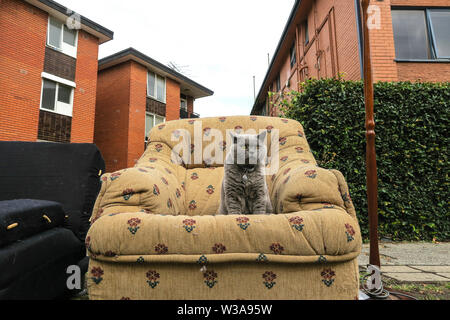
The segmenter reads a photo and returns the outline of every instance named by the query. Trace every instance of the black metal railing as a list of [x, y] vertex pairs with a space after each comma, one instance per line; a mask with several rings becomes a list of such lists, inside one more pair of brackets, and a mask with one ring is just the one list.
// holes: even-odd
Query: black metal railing
[[186, 110], [182, 109], [180, 109], [180, 117], [181, 119], [185, 119], [189, 118], [189, 114]]
[[189, 112], [185, 110], [180, 108], [180, 119], [196, 118], [200, 118], [200, 115], [194, 112], [190, 113]]

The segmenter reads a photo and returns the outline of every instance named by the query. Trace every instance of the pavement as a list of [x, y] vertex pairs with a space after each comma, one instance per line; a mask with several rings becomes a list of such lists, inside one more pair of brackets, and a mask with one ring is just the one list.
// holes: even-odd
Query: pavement
[[[398, 243], [388, 242], [381, 242], [379, 246], [381, 266], [381, 271], [384, 276], [403, 282], [450, 282], [450, 242], [438, 243], [414, 242], [402, 242]], [[363, 244], [362, 252], [358, 258], [360, 267], [366, 267], [369, 262], [369, 244]]]

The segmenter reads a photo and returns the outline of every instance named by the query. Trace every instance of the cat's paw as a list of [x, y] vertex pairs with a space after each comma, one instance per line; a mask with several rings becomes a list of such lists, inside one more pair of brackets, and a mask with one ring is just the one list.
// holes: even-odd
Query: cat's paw
[[255, 215], [262, 215], [271, 214], [266, 212], [266, 211], [256, 211], [252, 213]]

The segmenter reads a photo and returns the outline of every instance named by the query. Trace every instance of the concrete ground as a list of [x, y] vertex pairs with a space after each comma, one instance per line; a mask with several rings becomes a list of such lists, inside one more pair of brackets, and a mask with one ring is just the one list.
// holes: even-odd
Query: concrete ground
[[[422, 283], [429, 282], [450, 282], [450, 242], [440, 243], [410, 242], [397, 243], [385, 242], [381, 242], [379, 246], [381, 263], [381, 271], [383, 276], [403, 282], [418, 282]], [[365, 268], [369, 262], [369, 244], [363, 244], [362, 252], [358, 259], [360, 267]]]

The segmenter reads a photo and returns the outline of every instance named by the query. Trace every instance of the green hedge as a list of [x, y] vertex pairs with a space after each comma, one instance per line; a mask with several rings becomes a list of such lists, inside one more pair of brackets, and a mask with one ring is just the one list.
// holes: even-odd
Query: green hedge
[[[376, 145], [378, 172], [378, 182], [379, 230], [380, 236], [396, 240], [450, 240], [450, 235], [448, 158], [450, 98], [450, 83], [414, 83], [406, 82], [390, 83], [380, 82], [375, 85], [375, 97]], [[347, 179], [351, 195], [358, 213], [364, 238], [368, 239], [368, 227], [366, 189], [365, 150], [366, 146], [365, 131], [365, 114], [362, 82], [323, 79], [306, 81], [303, 85], [302, 92], [290, 92], [290, 99], [286, 99], [280, 104], [285, 116], [300, 121], [304, 126], [309, 143], [320, 166], [327, 168], [335, 168], [341, 171]]]

